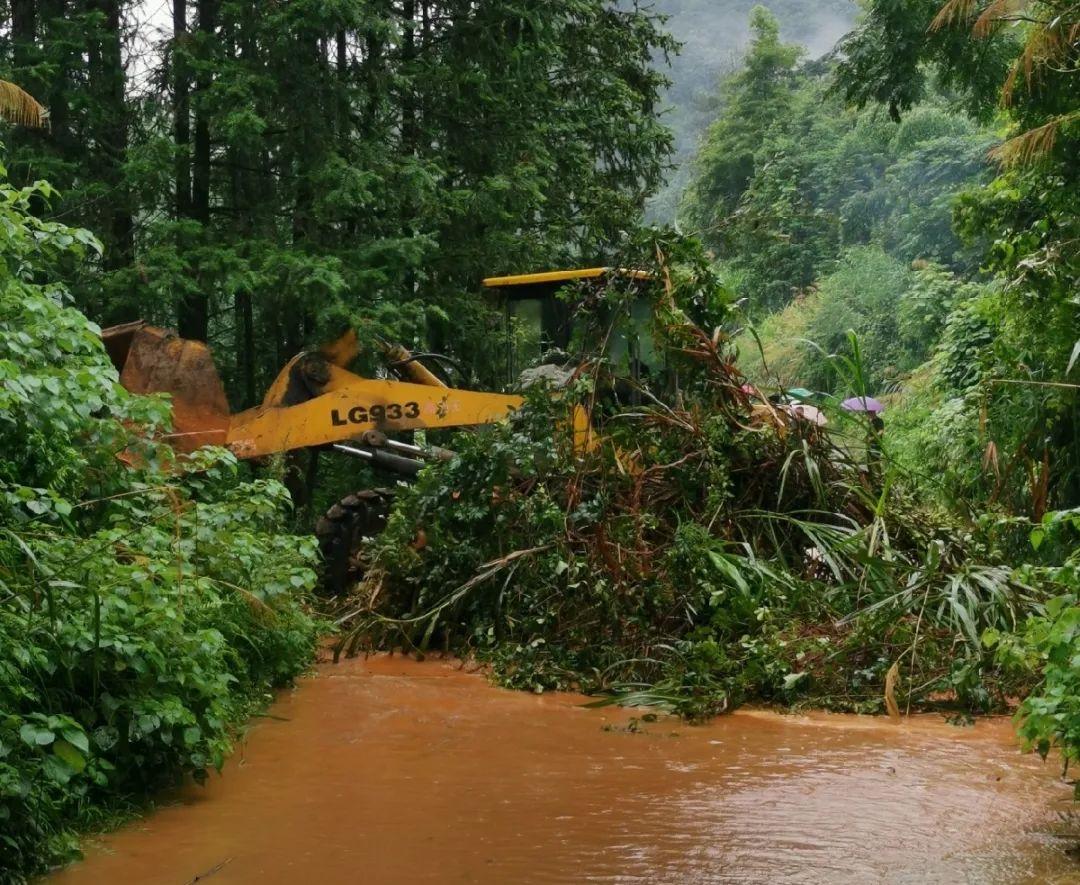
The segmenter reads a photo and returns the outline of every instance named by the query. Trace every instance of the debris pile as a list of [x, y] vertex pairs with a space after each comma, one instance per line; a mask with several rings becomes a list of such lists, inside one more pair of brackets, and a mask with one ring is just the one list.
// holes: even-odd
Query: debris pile
[[[369, 571], [346, 604], [339, 654], [386, 647], [419, 653], [439, 650], [483, 660], [504, 685], [532, 690], [575, 688], [631, 704], [655, 704], [696, 719], [722, 712], [749, 698], [872, 710], [884, 707], [886, 676], [902, 707], [944, 697], [978, 710], [1003, 702], [1005, 684], [979, 643], [981, 629], [1020, 617], [1029, 596], [1004, 567], [978, 563], [972, 540], [942, 519], [919, 511], [882, 476], [834, 440], [829, 427], [756, 396], [737, 369], [729, 339], [719, 330], [709, 335], [674, 307], [669, 285], [657, 303], [658, 333], [676, 389], [639, 391], [639, 405], [612, 405], [604, 396], [603, 361], [584, 361], [574, 380], [562, 388], [530, 387], [525, 407], [510, 422], [457, 438], [455, 459], [424, 471], [417, 484], [401, 495], [384, 534], [371, 542]], [[597, 441], [590, 451], [575, 450], [565, 415], [574, 403], [591, 412]]]

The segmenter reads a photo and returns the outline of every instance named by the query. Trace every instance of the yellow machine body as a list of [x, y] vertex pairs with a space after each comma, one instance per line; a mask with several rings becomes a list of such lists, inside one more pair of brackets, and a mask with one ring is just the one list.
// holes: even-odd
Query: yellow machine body
[[[330, 360], [342, 360], [348, 351], [334, 352], [339, 342], [319, 354], [304, 354], [288, 362], [267, 392], [262, 405], [230, 415], [221, 382], [206, 344], [183, 339], [158, 328], [139, 323], [106, 329], [102, 335], [125, 388], [136, 393], [170, 393], [173, 402], [174, 428], [166, 441], [182, 452], [209, 444], [226, 446], [240, 458], [253, 458], [286, 451], [341, 442], [362, 437], [368, 431], [392, 432], [449, 428], [490, 424], [504, 419], [523, 403], [521, 396], [460, 390], [444, 386], [428, 371], [432, 384], [360, 377]], [[308, 393], [301, 399], [289, 394], [301, 382]]]
[[[258, 406], [232, 414], [207, 344], [185, 339], [140, 321], [103, 330], [103, 339], [124, 387], [134, 393], [169, 393], [172, 399], [174, 426], [166, 440], [179, 451], [191, 451], [205, 445], [224, 445], [241, 458], [254, 458], [293, 450], [358, 440], [373, 430], [381, 434], [485, 425], [505, 419], [524, 402], [521, 396], [450, 388], [401, 346], [385, 346], [386, 356], [409, 380], [362, 378], [346, 368], [360, 350], [353, 331], [317, 352], [298, 354], [284, 366]], [[490, 290], [598, 278], [609, 272], [605, 267], [484, 280]], [[587, 411], [576, 405], [570, 417], [576, 451], [589, 451], [596, 444]]]
[[493, 423], [503, 419], [522, 404], [522, 397], [436, 387], [392, 380], [364, 379], [342, 370], [335, 374], [335, 388], [317, 397], [296, 405], [263, 405], [234, 415], [230, 422], [226, 445], [241, 458], [254, 457], [294, 449], [346, 441], [372, 430], [387, 432], [450, 428]]

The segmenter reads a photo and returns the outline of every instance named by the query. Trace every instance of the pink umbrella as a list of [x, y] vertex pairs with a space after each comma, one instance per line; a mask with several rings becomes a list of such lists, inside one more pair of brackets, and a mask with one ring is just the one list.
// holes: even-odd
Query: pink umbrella
[[840, 407], [849, 412], [860, 412], [873, 414], [877, 414], [885, 410], [885, 406], [878, 400], [872, 397], [853, 397], [843, 401]]

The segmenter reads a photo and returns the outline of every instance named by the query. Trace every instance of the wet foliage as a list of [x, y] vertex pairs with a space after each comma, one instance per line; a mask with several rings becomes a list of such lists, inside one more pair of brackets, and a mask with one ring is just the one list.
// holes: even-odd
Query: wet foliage
[[314, 542], [280, 533], [290, 503], [284, 487], [273, 481], [240, 482], [232, 455], [207, 449], [182, 462], [150, 440], [152, 430], [169, 426], [168, 402], [128, 394], [120, 385], [94, 325], [68, 304], [56, 268], [99, 248], [90, 233], [39, 220], [29, 211], [32, 201], [49, 197], [46, 185], [20, 190], [0, 185], [0, 683], [0, 881], [16, 881], [78, 854], [75, 830], [100, 825], [186, 773], [201, 779], [223, 762], [244, 719], [268, 700], [270, 688], [291, 679], [312, 660], [317, 627], [303, 605], [314, 582]]
[[[1007, 563], [1016, 579], [1055, 599], [1012, 630], [991, 628], [982, 637], [1010, 673], [1042, 673], [1042, 682], [1021, 705], [1017, 719], [1022, 737], [1042, 754], [1077, 758], [1080, 636], [1076, 628], [1078, 527], [1075, 515], [1080, 502], [1080, 330], [1077, 147], [1078, 7], [1067, 0], [949, 0], [871, 0], [853, 31], [840, 41], [829, 70], [786, 62], [773, 35], [761, 29], [747, 56], [761, 62], [756, 92], [730, 79], [745, 97], [769, 88], [774, 109], [799, 108], [799, 94], [812, 95], [816, 76], [828, 99], [844, 103], [843, 114], [824, 113], [812, 102], [803, 124], [795, 113], [722, 118], [711, 131], [725, 148], [740, 142], [755, 146], [753, 170], [760, 183], [726, 192], [736, 220], [714, 230], [747, 231], [744, 241], [716, 239], [741, 297], [760, 304], [764, 292], [781, 310], [762, 320], [743, 353], [747, 370], [763, 385], [797, 385], [851, 395], [847, 379], [833, 369], [853, 352], [847, 340], [854, 329], [870, 388], [888, 402], [882, 450], [896, 484], [920, 501], [943, 509], [997, 561]], [[707, 185], [736, 153], [705, 143], [698, 180]], [[688, 192], [690, 220], [707, 222], [714, 195], [699, 187]], [[847, 114], [846, 136], [818, 138]]]
[[[569, 386], [534, 390], [515, 420], [457, 437], [455, 460], [429, 468], [400, 498], [386, 535], [369, 543], [367, 576], [338, 613], [343, 654], [373, 648], [452, 652], [484, 660], [502, 684], [533, 691], [577, 687], [608, 701], [664, 707], [698, 720], [750, 700], [892, 713], [941, 705], [963, 714], [1020, 705], [1020, 734], [1043, 755], [1080, 753], [1080, 624], [1078, 558], [1080, 490], [1077, 7], [1071, 0], [871, 0], [834, 59], [805, 63], [764, 8], [752, 12], [747, 56], [702, 109], [712, 114], [680, 213], [714, 254], [676, 236], [642, 242], [641, 208], [664, 182], [672, 139], [659, 112], [666, 83], [662, 60], [677, 48], [656, 12], [718, 3], [612, 4], [604, 0], [389, 3], [354, 0], [331, 4], [175, 3], [175, 33], [149, 39], [135, 4], [5, 4], [0, 73], [50, 105], [51, 132], [4, 131], [17, 187], [0, 186], [0, 878], [19, 879], [74, 852], [74, 829], [94, 824], [174, 778], [219, 766], [245, 717], [311, 660], [317, 629], [303, 599], [314, 582], [314, 543], [282, 532], [289, 496], [216, 451], [182, 462], [151, 440], [170, 421], [167, 402], [125, 393], [80, 305], [104, 323], [146, 317], [214, 345], [234, 405], [250, 404], [286, 359], [351, 325], [365, 342], [384, 338], [451, 355], [482, 388], [503, 382], [498, 315], [474, 291], [481, 276], [580, 263], [652, 269], [652, 335], [664, 366], [632, 373], [606, 343], [638, 334], [637, 290], [568, 291], [569, 311], [584, 320]], [[893, 393], [884, 440], [871, 423], [822, 402], [827, 427], [766, 397], [796, 383], [838, 395]], [[762, 326], [743, 335], [743, 351], [768, 357], [759, 374], [737, 358], [737, 299]], [[334, 466], [307, 503], [355, 490], [356, 472]], [[575, 450], [567, 424], [574, 405], [589, 411], [597, 444]]]

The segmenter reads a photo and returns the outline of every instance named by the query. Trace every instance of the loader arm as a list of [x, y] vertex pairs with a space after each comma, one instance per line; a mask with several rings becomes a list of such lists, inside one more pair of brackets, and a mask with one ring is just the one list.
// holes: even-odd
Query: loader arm
[[[168, 393], [173, 400], [174, 430], [165, 439], [179, 451], [189, 451], [206, 444], [225, 445], [240, 458], [254, 458], [301, 448], [323, 446], [359, 438], [369, 431], [387, 432], [458, 427], [493, 423], [505, 418], [523, 403], [519, 396], [469, 391], [445, 387], [423, 367], [413, 363], [412, 377], [432, 380], [432, 384], [363, 378], [341, 367], [355, 356], [355, 335], [347, 335], [318, 352], [303, 353], [288, 361], [268, 390], [261, 405], [231, 415], [209, 348], [204, 343], [186, 340], [161, 329], [137, 322], [104, 330], [102, 334], [108, 353], [120, 373], [120, 382], [133, 393]], [[399, 358], [404, 350], [393, 351]]]
[[[139, 322], [104, 330], [103, 339], [124, 387], [135, 393], [166, 393], [172, 396], [175, 430], [165, 438], [178, 451], [191, 451], [203, 445], [224, 445], [241, 458], [255, 458], [302, 448], [326, 446], [363, 438], [370, 430], [382, 433], [475, 426], [499, 422], [522, 406], [522, 396], [472, 391], [447, 387], [402, 348], [388, 348], [388, 357], [403, 362], [412, 381], [363, 378], [343, 368], [356, 354], [357, 343], [353, 332], [319, 351], [299, 354], [282, 368], [259, 406], [231, 415], [209, 348], [203, 343], [182, 339], [170, 332]], [[595, 443], [586, 411], [574, 406], [571, 422], [576, 450], [590, 450]]]
[[262, 405], [234, 415], [230, 421], [226, 444], [240, 458], [250, 458], [296, 449], [347, 441], [372, 430], [385, 432], [462, 427], [494, 423], [505, 418], [522, 405], [523, 399], [518, 396], [478, 392], [389, 380], [363, 378], [331, 365], [331, 379], [324, 385], [325, 393], [296, 404]]
[[[305, 373], [318, 379], [299, 384], [294, 377], [304, 373], [303, 355], [288, 363], [260, 406], [232, 416], [227, 443], [238, 457], [246, 458], [299, 448], [342, 442], [359, 437], [369, 430], [384, 432], [453, 428], [486, 425], [505, 419], [525, 402], [522, 396], [462, 390], [447, 387], [420, 363], [413, 363], [412, 376], [425, 382], [417, 383], [385, 379], [366, 379], [329, 362], [317, 362]], [[576, 452], [593, 451], [596, 441], [587, 410], [575, 404], [569, 419]], [[301, 402], [295, 402], [300, 387], [317, 389], [321, 393]], [[398, 358], [408, 352], [398, 347], [389, 352]], [[295, 379], [291, 385], [284, 379], [288, 373]]]

